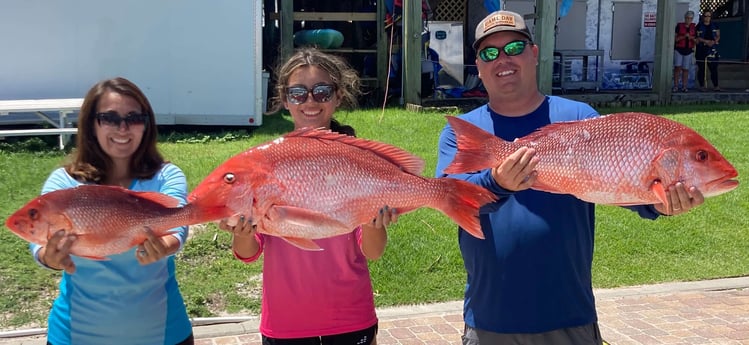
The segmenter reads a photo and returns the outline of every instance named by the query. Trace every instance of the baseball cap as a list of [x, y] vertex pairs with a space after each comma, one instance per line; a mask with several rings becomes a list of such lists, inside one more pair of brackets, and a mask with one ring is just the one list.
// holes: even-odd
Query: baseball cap
[[532, 35], [526, 25], [522, 16], [514, 12], [501, 10], [492, 13], [479, 22], [476, 28], [475, 35], [475, 40], [472, 48], [477, 49], [481, 41], [493, 33], [505, 31], [512, 31], [520, 33], [526, 36], [531, 41], [533, 41]]
[[694, 12], [690, 10], [689, 10], [685, 13], [685, 17], [692, 17], [693, 19], [694, 15]]

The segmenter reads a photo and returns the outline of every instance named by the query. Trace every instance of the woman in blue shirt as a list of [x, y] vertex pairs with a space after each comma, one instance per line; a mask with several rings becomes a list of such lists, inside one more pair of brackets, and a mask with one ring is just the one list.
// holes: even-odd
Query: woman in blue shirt
[[[59, 295], [52, 307], [48, 320], [48, 344], [58, 345], [69, 344], [193, 344], [192, 327], [176, 280], [174, 255], [183, 245], [188, 233], [186, 226], [173, 233], [159, 238], [148, 232], [146, 241], [126, 252], [108, 257], [108, 260], [98, 261], [70, 255], [70, 247], [76, 237], [58, 230], [44, 247], [31, 243], [31, 250], [38, 263], [50, 269], [63, 270]], [[85, 98], [79, 115], [76, 149], [65, 166], [52, 172], [42, 188], [42, 194], [83, 184], [96, 184], [120, 186], [135, 191], [156, 191], [173, 197], [185, 203], [187, 191], [186, 179], [181, 169], [163, 159], [156, 146], [157, 133], [153, 109], [142, 91], [131, 82], [122, 77], [100, 81], [90, 89]]]

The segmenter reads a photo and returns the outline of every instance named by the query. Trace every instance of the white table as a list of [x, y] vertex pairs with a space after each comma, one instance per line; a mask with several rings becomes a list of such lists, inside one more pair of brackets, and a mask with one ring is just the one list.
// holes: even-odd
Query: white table
[[[7, 115], [12, 112], [25, 113], [33, 113], [56, 128], [41, 129], [0, 130], [0, 137], [15, 136], [40, 135], [59, 135], [59, 145], [60, 149], [64, 149], [65, 141], [69, 135], [76, 133], [76, 128], [72, 127], [67, 127], [67, 116], [72, 113], [79, 111], [83, 101], [83, 98], [71, 98], [67, 99], [38, 99], [16, 100], [0, 100], [0, 115]], [[57, 121], [53, 121], [45, 112], [55, 112], [59, 115]]]

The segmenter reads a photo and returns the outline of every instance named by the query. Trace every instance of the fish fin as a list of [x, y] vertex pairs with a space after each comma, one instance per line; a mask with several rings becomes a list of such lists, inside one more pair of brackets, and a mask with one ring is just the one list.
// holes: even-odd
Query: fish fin
[[682, 164], [682, 154], [676, 149], [671, 148], [669, 149], [665, 149], [656, 156], [653, 160], [654, 174], [656, 179], [660, 179], [660, 181], [669, 185], [672, 181], [675, 182], [679, 177]]
[[301, 249], [311, 251], [321, 251], [324, 250], [320, 247], [313, 241], [309, 239], [296, 237], [280, 237], [290, 244]]
[[497, 196], [482, 187], [465, 181], [446, 177], [435, 179], [443, 184], [447, 192], [447, 197], [438, 199], [435, 208], [447, 215], [462, 228], [473, 236], [480, 239], [484, 239], [484, 235], [479, 222], [479, 208], [486, 204], [497, 200]]
[[90, 260], [99, 261], [109, 261], [111, 260], [107, 257], [97, 256], [87, 256], [77, 255], [80, 257], [85, 258]]
[[178, 207], [180, 203], [180, 200], [168, 195], [158, 192], [134, 192], [130, 191], [137, 196], [155, 202], [164, 206], [172, 208], [174, 207]]
[[663, 184], [659, 181], [654, 181], [651, 186], [651, 189], [655, 195], [658, 200], [660, 200], [663, 205], [668, 209], [670, 209], [670, 203], [667, 197], [666, 189]]
[[454, 116], [446, 116], [448, 122], [454, 132], [457, 145], [457, 151], [451, 163], [444, 169], [444, 173], [451, 174], [464, 173], [478, 171], [496, 166], [500, 163], [498, 157], [494, 157], [488, 147], [495, 145], [500, 145], [503, 141], [492, 134], [464, 120]]
[[413, 154], [398, 147], [389, 144], [368, 140], [347, 135], [320, 129], [305, 128], [289, 133], [284, 137], [304, 137], [324, 140], [335, 141], [348, 145], [356, 147], [363, 150], [368, 151], [397, 166], [408, 173], [416, 175], [421, 175], [425, 167], [425, 161], [421, 158]]
[[92, 190], [95, 189], [109, 189], [116, 192], [149, 200], [167, 207], [175, 207], [179, 206], [179, 200], [171, 196], [162, 193], [156, 192], [133, 191], [120, 186], [106, 185], [81, 185], [74, 188], [81, 190], [86, 189]]
[[330, 217], [325, 214], [316, 211], [292, 206], [281, 206], [275, 205], [268, 210], [267, 216], [271, 222], [279, 222], [286, 223], [292, 226], [299, 227], [312, 227], [321, 231], [329, 231], [339, 233], [344, 233], [353, 229], [353, 227], [350, 227], [336, 219]]

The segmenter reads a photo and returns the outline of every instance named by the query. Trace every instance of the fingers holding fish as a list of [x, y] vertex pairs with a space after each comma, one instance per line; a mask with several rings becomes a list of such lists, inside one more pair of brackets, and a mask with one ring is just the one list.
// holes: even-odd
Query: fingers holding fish
[[66, 236], [65, 230], [59, 230], [50, 238], [45, 246], [40, 249], [38, 253], [40, 262], [46, 266], [55, 269], [62, 269], [71, 274], [75, 272], [75, 266], [70, 255], [71, 247], [77, 238], [73, 235]]
[[500, 164], [496, 167], [492, 169], [492, 174], [497, 184], [506, 189], [512, 191], [517, 191], [526, 189], [533, 185], [537, 176], [535, 169], [539, 161], [535, 149], [526, 147], [521, 147], [510, 155]]
[[[136, 250], [136, 259], [143, 265], [152, 263], [157, 261], [168, 255], [168, 247], [161, 238], [156, 237], [154, 233], [150, 229], [146, 228], [144, 231], [147, 238], [142, 244], [140, 244]], [[170, 234], [165, 236], [171, 236]]]
[[243, 215], [235, 215], [221, 220], [218, 225], [219, 229], [233, 233], [234, 236], [243, 237], [248, 237], [253, 236], [256, 230], [256, 226], [252, 224], [252, 220], [247, 218]]
[[704, 195], [694, 186], [687, 188], [682, 182], [678, 182], [667, 190], [667, 195], [668, 205], [659, 204], [654, 206], [659, 212], [668, 215], [676, 215], [685, 213], [694, 208], [704, 203]]
[[377, 229], [385, 230], [390, 224], [397, 222], [398, 214], [395, 208], [391, 208], [386, 205], [380, 209], [378, 213], [375, 217], [372, 222], [372, 226]]
[[700, 205], [704, 202], [704, 197], [700, 191], [694, 186], [687, 188], [683, 183], [679, 182], [669, 189], [669, 199], [672, 207], [672, 214], [679, 214], [688, 212], [691, 209]]

